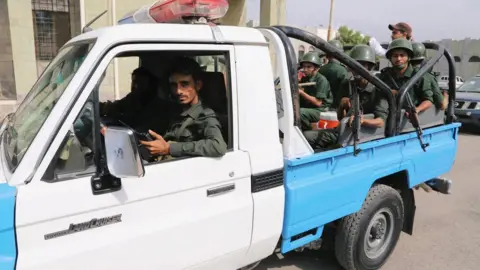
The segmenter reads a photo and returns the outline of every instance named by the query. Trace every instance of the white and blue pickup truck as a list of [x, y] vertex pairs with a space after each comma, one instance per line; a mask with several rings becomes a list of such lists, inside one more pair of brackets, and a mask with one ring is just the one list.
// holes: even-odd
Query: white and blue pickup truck
[[[454, 81], [450, 86], [450, 106], [446, 112], [433, 109], [419, 115], [420, 126], [413, 126], [400, 111], [408, 90], [441, 56], [450, 57], [443, 47], [437, 45], [438, 53], [399, 92], [399, 99], [394, 99], [386, 85], [349, 57], [312, 34], [290, 27], [251, 28], [202, 24], [128, 23], [82, 33], [66, 43], [40, 77], [17, 110], [3, 120], [0, 132], [0, 269], [64, 270], [69, 269], [191, 269], [219, 270], [252, 269], [263, 259], [273, 254], [318, 247], [322, 239], [334, 240], [334, 248], [339, 264], [347, 270], [379, 269], [393, 252], [402, 231], [412, 235], [415, 210], [414, 187], [424, 182], [439, 192], [448, 193], [438, 177], [450, 171], [457, 151], [459, 123], [453, 122]], [[127, 127], [108, 127], [103, 141], [100, 131], [99, 98], [106, 69], [112, 60], [133, 55], [140, 57], [139, 65], [161, 76], [176, 55], [211, 57], [221, 69], [205, 70], [205, 95], [222, 116], [228, 150], [221, 158], [195, 157], [156, 162], [142, 162], [135, 139], [135, 132]], [[385, 128], [357, 130], [359, 151], [354, 152], [352, 130], [344, 119], [339, 123], [341, 148], [315, 153], [303, 136], [299, 126], [298, 86], [295, 54], [289, 38], [299, 39], [335, 56], [344, 64], [366, 78], [389, 97], [390, 113]], [[78, 132], [76, 125], [87, 110], [92, 114], [92, 130]]]

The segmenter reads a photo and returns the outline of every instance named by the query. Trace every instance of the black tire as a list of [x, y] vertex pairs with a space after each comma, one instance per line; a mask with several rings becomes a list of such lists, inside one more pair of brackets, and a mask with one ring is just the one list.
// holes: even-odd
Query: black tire
[[[342, 267], [347, 270], [371, 270], [378, 269], [383, 266], [394, 249], [398, 241], [402, 229], [404, 218], [404, 207], [402, 199], [399, 192], [389, 186], [383, 185], [375, 185], [370, 190], [361, 208], [358, 212], [345, 217], [341, 221], [336, 233], [335, 244], [335, 252], [337, 260]], [[379, 247], [372, 247], [377, 243]]]

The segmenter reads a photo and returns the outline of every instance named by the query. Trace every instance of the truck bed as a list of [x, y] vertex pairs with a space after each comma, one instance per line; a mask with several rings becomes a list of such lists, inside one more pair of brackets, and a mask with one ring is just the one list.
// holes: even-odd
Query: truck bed
[[421, 148], [415, 132], [408, 133], [374, 141], [367, 142], [357, 145], [362, 151], [354, 157], [352, 146], [314, 154], [309, 156], [286, 161], [285, 172], [285, 190], [286, 194], [284, 223], [282, 235], [282, 253], [290, 251], [320, 238], [323, 231], [324, 225], [360, 210], [369, 189], [378, 179], [395, 174], [403, 174], [406, 178], [410, 188], [448, 172], [454, 164], [458, 140], [459, 123], [453, 123], [424, 130], [423, 138], [425, 142], [430, 144], [425, 153]]

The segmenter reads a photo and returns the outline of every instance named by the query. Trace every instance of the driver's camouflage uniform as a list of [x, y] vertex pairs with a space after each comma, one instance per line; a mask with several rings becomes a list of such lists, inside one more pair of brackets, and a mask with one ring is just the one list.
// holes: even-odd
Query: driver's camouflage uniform
[[193, 105], [188, 109], [181, 113], [172, 120], [170, 127], [163, 137], [166, 141], [170, 143], [170, 155], [158, 158], [162, 160], [185, 156], [194, 156], [217, 157], [223, 156], [227, 150], [227, 146], [222, 135], [220, 123], [214, 111], [203, 105], [200, 100], [197, 104]]

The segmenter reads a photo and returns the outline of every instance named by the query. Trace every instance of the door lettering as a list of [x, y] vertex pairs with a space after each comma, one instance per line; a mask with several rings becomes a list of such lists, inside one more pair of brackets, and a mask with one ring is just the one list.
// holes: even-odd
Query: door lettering
[[81, 223], [75, 224], [70, 224], [69, 228], [65, 230], [60, 231], [47, 234], [44, 235], [44, 239], [47, 240], [83, 231], [100, 227], [117, 223], [122, 222], [121, 218], [123, 214], [119, 214], [119, 215], [112, 216], [98, 219], [95, 218], [89, 221]]

